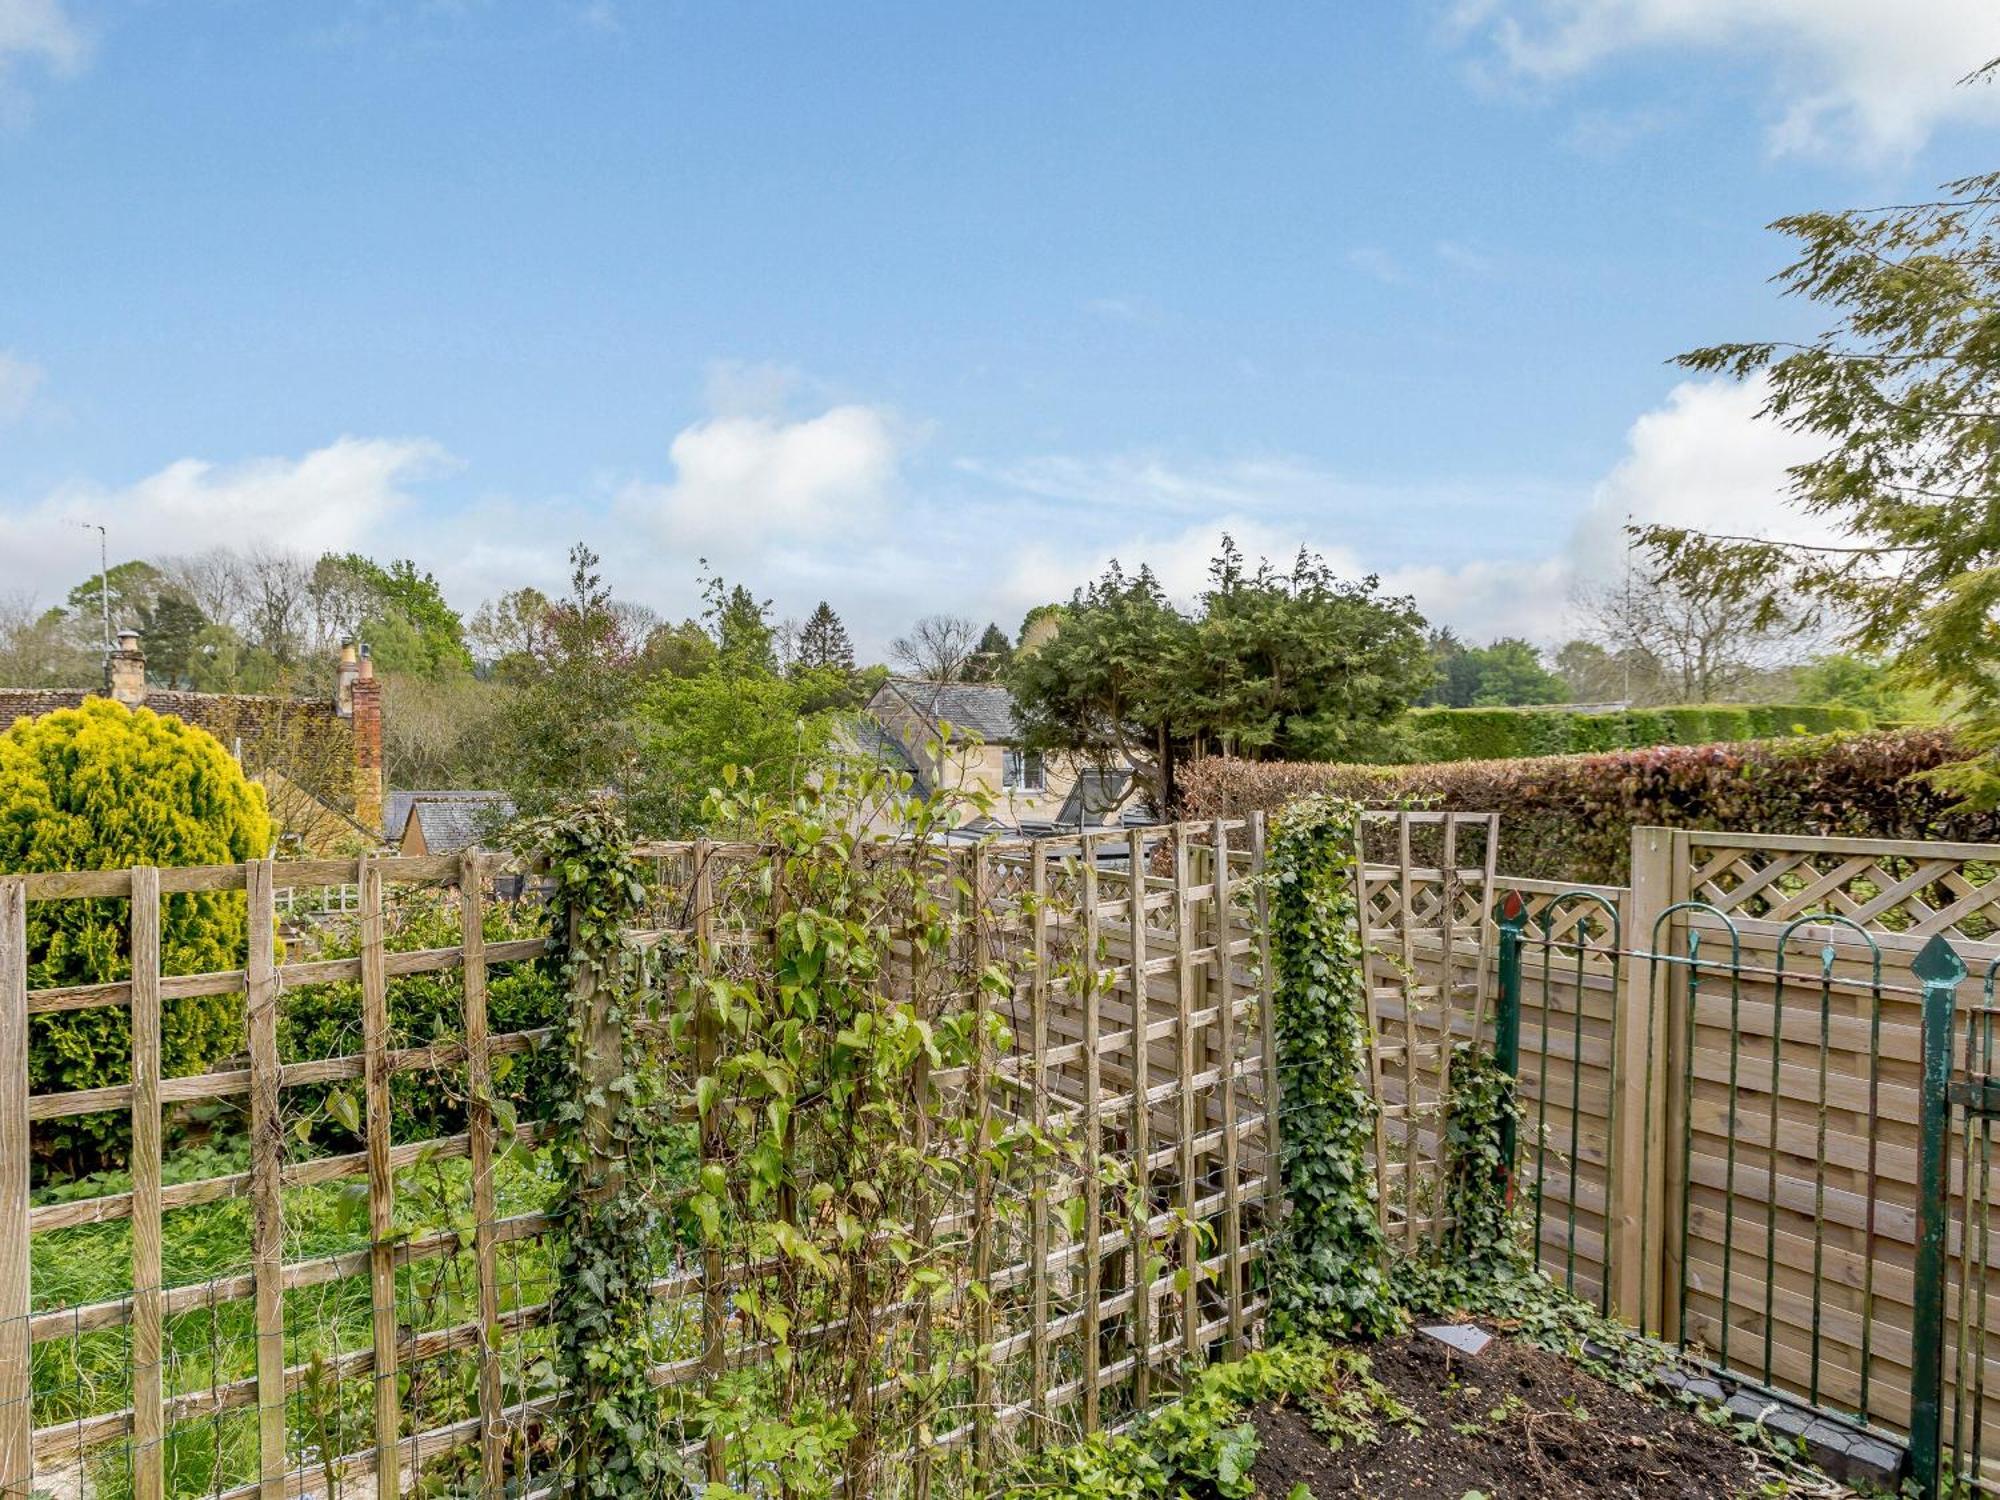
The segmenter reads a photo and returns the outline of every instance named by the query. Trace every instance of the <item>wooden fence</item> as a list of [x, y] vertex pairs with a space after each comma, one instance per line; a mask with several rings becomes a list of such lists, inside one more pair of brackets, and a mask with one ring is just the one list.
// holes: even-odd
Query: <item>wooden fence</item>
[[[1967, 964], [1953, 1078], [1978, 1080], [1991, 1066], [1995, 963], [2000, 951], [2000, 847], [1636, 828], [1630, 888], [1524, 880], [1459, 860], [1454, 926], [1442, 924], [1446, 861], [1427, 855], [1454, 825], [1442, 815], [1372, 814], [1361, 832], [1372, 998], [1381, 1015], [1377, 1065], [1389, 1116], [1383, 1214], [1392, 1239], [1442, 1227], [1403, 1210], [1397, 1174], [1434, 1172], [1441, 1043], [1490, 1033], [1493, 1008], [1482, 1000], [1497, 975], [1494, 908], [1511, 892], [1525, 904], [1520, 1082], [1523, 1113], [1519, 1192], [1529, 1207], [1540, 1268], [1627, 1322], [1681, 1343], [1735, 1378], [1796, 1395], [1896, 1435], [1908, 1432], [1918, 1209], [1920, 988], [1909, 967], [1926, 940], [1942, 934]], [[1985, 1120], [1957, 1121], [1950, 1171], [1946, 1437], [1967, 1476], [1989, 1492], [2000, 1487], [2000, 1424], [1987, 1339], [2000, 1315], [2000, 1282], [1988, 1220], [1991, 1153]], [[1478, 953], [1486, 984], [1444, 979], [1446, 933], [1460, 954]], [[1427, 1070], [1409, 1092], [1421, 1106], [1407, 1146], [1399, 1131], [1409, 1058]]]
[[[541, 1149], [565, 997], [551, 992], [543, 911], [495, 901], [496, 858], [472, 855], [0, 877], [0, 1493], [7, 1497], [302, 1497], [548, 1493], [563, 1474], [550, 1353], [552, 1183]], [[980, 898], [952, 1008], [994, 1004], [977, 976], [999, 965], [1013, 1045], [988, 1063], [926, 1080], [937, 1119], [1025, 1119], [1072, 1147], [981, 1191], [1014, 1196], [1015, 1214], [968, 1191], [937, 1205], [938, 1262], [961, 1273], [948, 1293], [898, 1308], [871, 1399], [909, 1400], [895, 1359], [936, 1339], [954, 1379], [950, 1407], [911, 1413], [908, 1448], [877, 1457], [866, 1488], [893, 1490], [916, 1470], [943, 1487], [981, 1459], [1124, 1420], [1175, 1387], [1187, 1365], [1259, 1337], [1263, 1253], [1273, 1214], [1277, 1099], [1261, 896], [1263, 822], [1253, 819], [954, 849], [948, 869]], [[752, 965], [770, 927], [754, 846], [646, 845], [656, 879], [636, 942]], [[763, 1357], [728, 1303], [757, 1273], [742, 1253], [703, 1253], [670, 1235], [658, 1248], [654, 1324], [665, 1396], [702, 1392]], [[230, 966], [183, 971], [172, 937], [188, 902], [219, 904], [256, 936], [276, 929], [278, 898], [354, 887], [353, 928], [321, 923], [281, 947], [253, 937]], [[46, 1059], [52, 1020], [89, 1014], [129, 1052], [129, 1074], [85, 1089], [30, 1088], [30, 1058]], [[130, 960], [126, 978], [62, 987], [40, 980], [51, 924], [65, 907], [90, 912]], [[178, 1004], [226, 996], [243, 1052], [201, 1072], [178, 1072], [164, 1045]], [[78, 1184], [49, 1169], [63, 1132], [87, 1121], [129, 1138], [119, 1172]], [[709, 1472], [751, 1483], [752, 1460], [710, 1441]], [[690, 1133], [690, 1174], [709, 1144]]]

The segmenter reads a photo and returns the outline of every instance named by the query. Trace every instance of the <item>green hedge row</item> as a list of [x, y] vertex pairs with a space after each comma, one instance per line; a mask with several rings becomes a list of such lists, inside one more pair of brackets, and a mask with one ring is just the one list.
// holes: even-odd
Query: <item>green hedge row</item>
[[1418, 746], [1417, 763], [1512, 758], [1597, 752], [1662, 745], [1690, 745], [1791, 737], [1867, 729], [1871, 724], [1865, 711], [1847, 706], [1718, 704], [1587, 712], [1556, 708], [1449, 708], [1412, 710], [1408, 718]]
[[1501, 814], [1501, 868], [1510, 875], [1621, 884], [1627, 879], [1630, 828], [1639, 825], [1757, 832], [2000, 843], [2000, 812], [1967, 808], [1926, 774], [1973, 753], [1946, 728], [1935, 728], [1707, 745], [1642, 747], [1591, 755], [1378, 766], [1204, 758], [1182, 769], [1185, 817], [1237, 817], [1256, 809], [1275, 810], [1305, 795], [1332, 794], [1377, 807], [1403, 805]]

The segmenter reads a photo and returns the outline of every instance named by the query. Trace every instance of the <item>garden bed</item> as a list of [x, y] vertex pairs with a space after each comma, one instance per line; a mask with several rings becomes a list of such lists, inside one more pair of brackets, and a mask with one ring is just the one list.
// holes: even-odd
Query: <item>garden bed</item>
[[1328, 1394], [1313, 1398], [1265, 1402], [1249, 1413], [1259, 1441], [1251, 1476], [1259, 1494], [1277, 1500], [1299, 1495], [1303, 1484], [1317, 1500], [1358, 1495], [1453, 1500], [1475, 1494], [1493, 1500], [1566, 1500], [1570, 1497], [1699, 1497], [1827, 1494], [1825, 1487], [1799, 1488], [1731, 1435], [1693, 1412], [1622, 1391], [1553, 1353], [1503, 1336], [1474, 1357], [1420, 1333], [1349, 1352]]

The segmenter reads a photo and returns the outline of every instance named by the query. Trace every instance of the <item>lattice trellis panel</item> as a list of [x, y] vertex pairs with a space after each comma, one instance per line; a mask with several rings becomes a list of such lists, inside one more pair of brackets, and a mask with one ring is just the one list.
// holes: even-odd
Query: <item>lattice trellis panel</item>
[[1809, 914], [1836, 914], [1913, 946], [1939, 933], [1956, 942], [1989, 942], [2000, 932], [2000, 868], [1992, 864], [1990, 848], [1915, 842], [1696, 834], [1690, 836], [1691, 871], [1689, 895], [1738, 920], [1779, 925]]
[[1498, 847], [1498, 815], [1445, 812], [1363, 812], [1355, 832], [1370, 1041], [1370, 1083], [1379, 1108], [1374, 1160], [1379, 1210], [1390, 1243], [1409, 1249], [1443, 1228], [1443, 1181], [1438, 1162], [1453, 1043], [1482, 1035], [1490, 1025], [1490, 923], [1485, 919]]

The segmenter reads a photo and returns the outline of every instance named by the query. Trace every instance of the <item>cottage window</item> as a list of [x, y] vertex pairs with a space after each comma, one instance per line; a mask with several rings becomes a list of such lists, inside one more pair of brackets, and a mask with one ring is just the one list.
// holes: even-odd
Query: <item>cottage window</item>
[[1043, 761], [1039, 753], [1009, 749], [1004, 752], [1003, 771], [1003, 789], [1037, 792], [1043, 791], [1046, 785]]

